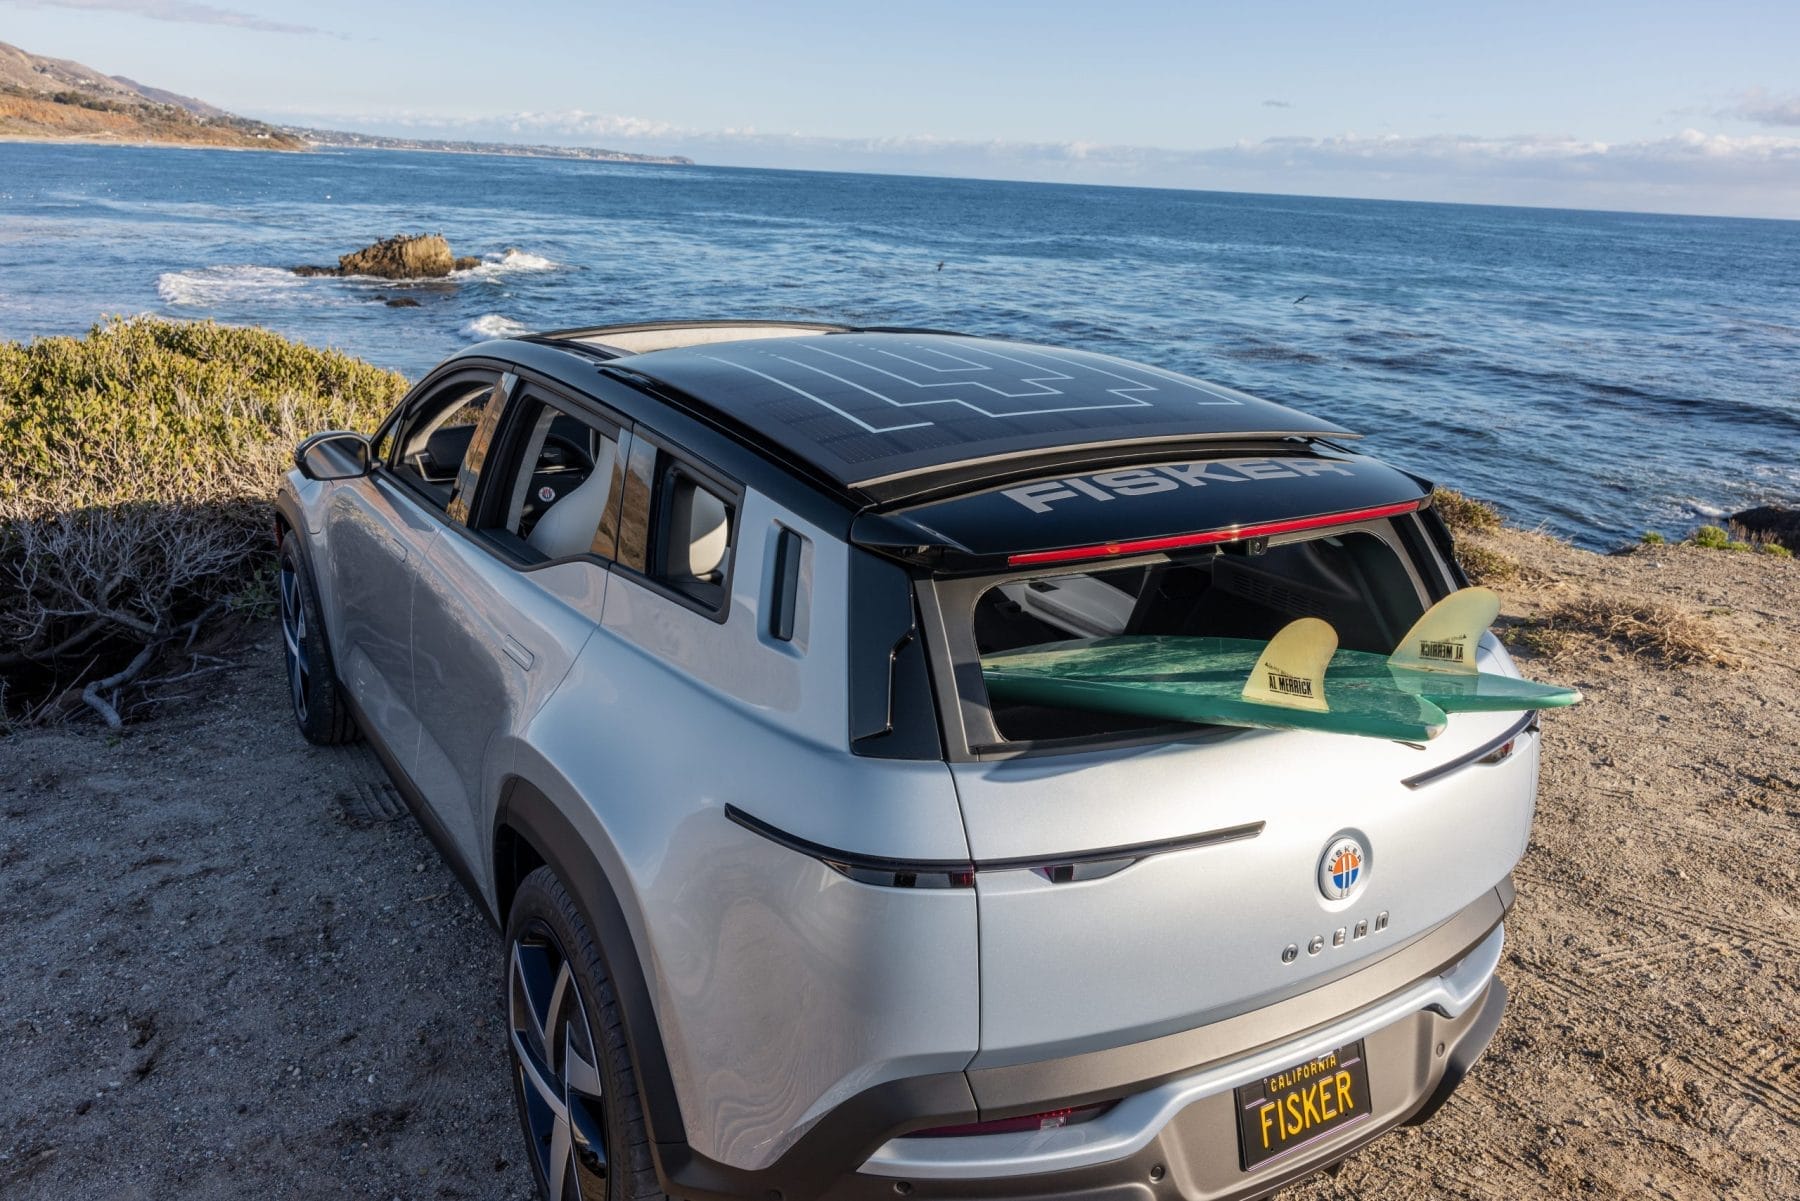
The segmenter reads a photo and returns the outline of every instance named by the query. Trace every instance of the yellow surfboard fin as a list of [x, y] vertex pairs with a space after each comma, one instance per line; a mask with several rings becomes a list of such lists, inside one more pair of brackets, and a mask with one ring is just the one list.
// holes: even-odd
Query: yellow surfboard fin
[[1497, 618], [1500, 604], [1497, 594], [1484, 587], [1467, 587], [1451, 593], [1428, 609], [1402, 639], [1387, 662], [1391, 668], [1474, 675], [1478, 673], [1476, 659], [1478, 640]]
[[1332, 626], [1319, 618], [1305, 616], [1283, 627], [1269, 642], [1257, 660], [1241, 693], [1243, 700], [1255, 703], [1322, 712], [1329, 710], [1324, 691], [1325, 670], [1337, 648], [1338, 638]]

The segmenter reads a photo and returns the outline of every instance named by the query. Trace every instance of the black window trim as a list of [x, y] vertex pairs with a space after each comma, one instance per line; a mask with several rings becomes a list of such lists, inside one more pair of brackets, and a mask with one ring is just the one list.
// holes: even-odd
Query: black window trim
[[[635, 513], [628, 507], [621, 513], [620, 542], [624, 542], [629, 525], [635, 520], [644, 522], [646, 561], [643, 570], [618, 560], [613, 565], [614, 572], [721, 625], [729, 619], [742, 519], [745, 486], [640, 422], [632, 426], [632, 452], [640, 441], [655, 449], [658, 461], [651, 480], [649, 512]], [[651, 571], [663, 549], [661, 543], [666, 536], [664, 506], [666, 502], [663, 481], [673, 471], [679, 471], [718, 493], [729, 504], [728, 543], [721, 584], [721, 598], [718, 606], [711, 605], [657, 578]]]

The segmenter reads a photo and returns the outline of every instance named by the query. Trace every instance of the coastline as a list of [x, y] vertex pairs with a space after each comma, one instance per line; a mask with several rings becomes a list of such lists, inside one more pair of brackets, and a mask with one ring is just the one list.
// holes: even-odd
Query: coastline
[[81, 146], [105, 146], [156, 149], [241, 151], [292, 154], [309, 153], [313, 148], [309, 146], [296, 147], [247, 145], [243, 144], [130, 138], [103, 134], [85, 135], [42, 135], [8, 131], [0, 133], [0, 143], [35, 144]]
[[569, 153], [553, 152], [553, 148], [515, 147], [500, 143], [472, 145], [466, 148], [449, 146], [363, 145], [354, 143], [307, 140], [298, 146], [244, 144], [129, 137], [105, 133], [83, 135], [39, 134], [16, 131], [0, 131], [0, 143], [127, 147], [157, 149], [259, 151], [288, 154], [305, 154], [324, 150], [417, 153], [590, 162], [650, 166], [700, 166], [684, 156], [629, 155], [622, 152], [583, 153], [583, 148], [569, 148]]

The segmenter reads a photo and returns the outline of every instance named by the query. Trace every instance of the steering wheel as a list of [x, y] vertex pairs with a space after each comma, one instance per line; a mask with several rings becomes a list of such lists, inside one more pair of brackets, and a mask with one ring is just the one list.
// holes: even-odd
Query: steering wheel
[[[533, 474], [547, 470], [591, 472], [594, 466], [594, 461], [585, 448], [570, 438], [550, 432], [545, 439]], [[555, 447], [557, 452], [553, 457], [545, 454]], [[551, 461], [546, 464], [547, 456]]]

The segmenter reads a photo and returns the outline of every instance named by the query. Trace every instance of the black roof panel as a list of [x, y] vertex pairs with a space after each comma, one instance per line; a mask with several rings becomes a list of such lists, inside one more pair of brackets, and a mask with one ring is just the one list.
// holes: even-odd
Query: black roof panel
[[708, 344], [625, 356], [608, 363], [677, 390], [846, 487], [864, 487], [977, 461], [1092, 444], [1301, 436], [1343, 437], [1349, 430], [1298, 411], [1180, 374], [1104, 355], [1012, 341], [931, 333], [850, 332]]

